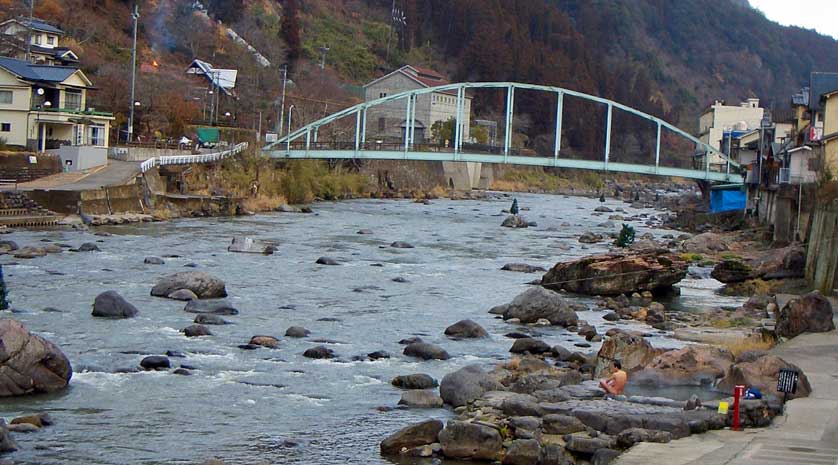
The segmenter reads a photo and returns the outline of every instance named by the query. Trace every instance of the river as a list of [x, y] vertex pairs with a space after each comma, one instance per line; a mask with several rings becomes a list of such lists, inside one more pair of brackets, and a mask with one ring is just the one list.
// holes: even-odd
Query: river
[[[395, 375], [424, 372], [436, 378], [471, 363], [492, 364], [507, 358], [512, 341], [502, 336], [515, 328], [486, 313], [492, 306], [508, 302], [541, 275], [499, 271], [504, 263], [523, 262], [548, 267], [556, 262], [606, 250], [605, 244], [584, 246], [575, 240], [581, 232], [615, 230], [596, 226], [608, 217], [591, 215], [598, 199], [522, 194], [517, 196], [527, 217], [539, 226], [519, 231], [498, 227], [512, 198], [472, 201], [435, 200], [429, 205], [407, 201], [362, 200], [315, 204], [315, 215], [277, 214], [232, 218], [192, 219], [99, 229], [113, 234], [107, 238], [80, 231], [28, 231], [4, 236], [24, 246], [47, 240], [74, 245], [96, 241], [102, 252], [60, 254], [14, 264], [11, 256], [1, 256], [12, 303], [19, 313], [10, 316], [59, 345], [75, 366], [70, 388], [57, 395], [5, 399], [0, 405], [0, 417], [48, 410], [57, 424], [37, 433], [14, 435], [22, 449], [8, 457], [21, 464], [117, 464], [198, 463], [217, 456], [228, 463], [383, 464], [377, 442], [412, 421], [449, 415], [444, 409], [378, 411], [377, 406], [396, 406], [401, 393], [388, 382]], [[182, 270], [188, 262], [223, 279], [240, 316], [225, 317], [236, 324], [210, 327], [213, 336], [188, 339], [179, 332], [196, 316], [182, 311], [183, 303], [149, 296], [150, 289], [160, 276]], [[98, 320], [89, 315], [96, 294], [114, 289], [139, 308], [140, 316], [126, 320]], [[676, 305], [689, 310], [739, 302], [713, 294], [714, 280], [686, 279]], [[119, 369], [135, 368], [144, 356], [169, 351], [183, 351], [188, 357], [171, 361], [194, 366], [192, 377], [165, 372], [116, 373]], [[398, 340], [415, 335], [443, 346], [452, 356], [451, 360], [420, 362], [402, 356]], [[270, 256], [228, 253], [225, 247], [238, 234], [279, 242], [279, 252]], [[467, 317], [487, 328], [490, 339], [452, 342], [442, 334], [445, 327]], [[571, 347], [583, 338], [559, 328], [538, 328], [546, 342]], [[281, 348], [247, 351], [237, 348], [258, 333], [281, 337]], [[327, 361], [305, 359], [301, 353], [318, 342], [325, 339], [339, 358]], [[283, 338], [286, 327], [300, 325], [312, 331], [308, 339]], [[391, 359], [372, 362], [351, 360], [380, 349], [393, 354]], [[610, 199], [605, 205], [626, 210], [625, 215], [654, 214]], [[145, 256], [179, 255], [162, 265], [144, 265]], [[602, 311], [579, 314], [605, 331]], [[679, 342], [658, 335], [649, 339], [655, 346], [679, 346]], [[673, 233], [634, 223], [640, 235]], [[335, 257], [342, 266], [315, 265], [318, 256]], [[414, 249], [390, 248], [392, 241], [409, 241]], [[372, 229], [372, 235], [356, 234], [361, 229]], [[42, 311], [47, 307], [57, 308], [61, 313]]]

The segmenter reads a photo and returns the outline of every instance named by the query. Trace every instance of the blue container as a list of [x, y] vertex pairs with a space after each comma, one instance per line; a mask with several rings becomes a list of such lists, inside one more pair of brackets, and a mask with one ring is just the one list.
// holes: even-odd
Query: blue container
[[728, 190], [723, 190], [711, 190], [710, 207], [711, 212], [715, 213], [738, 210], [745, 210], [747, 198], [745, 193], [742, 189]]

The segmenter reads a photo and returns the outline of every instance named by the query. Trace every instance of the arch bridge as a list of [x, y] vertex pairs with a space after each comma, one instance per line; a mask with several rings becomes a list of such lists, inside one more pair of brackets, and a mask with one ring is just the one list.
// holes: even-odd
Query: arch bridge
[[[659, 118], [611, 100], [559, 87], [509, 82], [472, 82], [450, 84], [407, 91], [361, 103], [300, 127], [262, 149], [269, 157], [291, 159], [350, 159], [409, 160], [490, 163], [569, 168], [678, 177], [721, 183], [742, 184], [742, 167], [722, 153], [688, 133]], [[556, 96], [554, 143], [552, 153], [536, 153], [531, 150], [518, 150], [511, 146], [516, 90], [545, 92]], [[603, 105], [606, 112], [604, 143], [601, 154], [594, 159], [581, 159], [563, 156], [569, 149], [562, 149], [562, 120], [565, 97], [573, 97]], [[502, 146], [464, 143], [463, 136], [467, 95], [469, 89], [505, 89], [506, 99]], [[651, 122], [656, 129], [654, 154], [649, 154], [649, 163], [629, 163], [616, 161], [612, 151], [612, 119], [616, 109]], [[415, 141], [417, 100], [420, 96], [443, 92], [456, 97], [454, 115], [454, 135], [452, 144], [432, 144]], [[376, 140], [372, 142], [367, 141], [367, 114], [386, 105], [390, 108], [404, 101], [403, 135], [398, 142]], [[354, 118], [354, 140], [325, 142], [317, 139], [321, 128], [344, 118]], [[676, 162], [677, 153], [662, 154], [662, 130], [668, 130], [694, 144], [695, 150], [691, 153], [681, 153], [681, 160]]]

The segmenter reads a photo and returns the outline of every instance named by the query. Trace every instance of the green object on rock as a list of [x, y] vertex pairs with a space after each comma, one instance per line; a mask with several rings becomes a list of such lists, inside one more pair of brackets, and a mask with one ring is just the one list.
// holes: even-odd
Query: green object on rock
[[619, 236], [617, 240], [617, 246], [624, 248], [629, 246], [634, 243], [636, 234], [635, 229], [631, 226], [627, 224], [623, 224]]

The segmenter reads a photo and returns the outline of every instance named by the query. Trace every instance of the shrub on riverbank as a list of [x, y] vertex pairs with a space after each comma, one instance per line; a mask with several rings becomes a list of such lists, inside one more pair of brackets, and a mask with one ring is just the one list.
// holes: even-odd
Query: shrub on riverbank
[[225, 160], [218, 166], [196, 166], [186, 176], [187, 185], [192, 193], [207, 194], [222, 191], [245, 199], [245, 207], [250, 210], [257, 211], [271, 210], [284, 203], [298, 204], [311, 202], [317, 198], [331, 200], [363, 196], [370, 189], [366, 177], [339, 166], [331, 169], [324, 161], [314, 160], [298, 160], [278, 162], [261, 156], [258, 152], [250, 151], [243, 155]]

